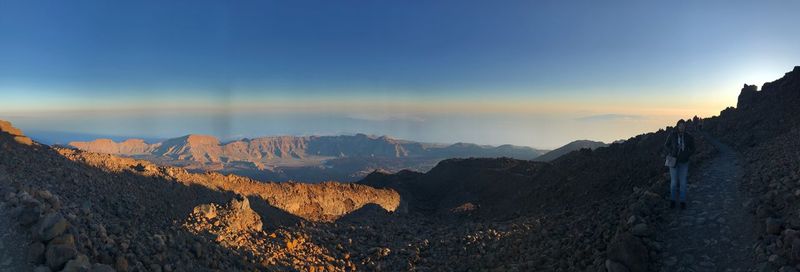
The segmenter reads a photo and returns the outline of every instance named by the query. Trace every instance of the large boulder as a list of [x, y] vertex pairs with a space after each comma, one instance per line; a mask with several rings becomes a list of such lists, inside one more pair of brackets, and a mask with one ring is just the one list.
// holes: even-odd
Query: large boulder
[[74, 259], [68, 261], [61, 272], [87, 272], [92, 271], [92, 265], [86, 255], [81, 254]]
[[40, 217], [43, 210], [40, 205], [31, 206], [27, 205], [22, 207], [17, 215], [17, 222], [21, 225], [26, 227], [32, 225], [38, 221]]
[[239, 195], [229, 203], [230, 214], [229, 212], [227, 220], [231, 230], [240, 231], [262, 231], [262, 224], [261, 217], [256, 212], [251, 209], [248, 198], [245, 196]]
[[67, 221], [59, 212], [53, 212], [48, 214], [43, 217], [35, 234], [42, 241], [48, 241], [60, 235], [64, 232], [68, 225]]
[[45, 254], [46, 262], [47, 266], [56, 271], [60, 270], [68, 261], [74, 258], [77, 254], [76, 248], [66, 245], [51, 245], [50, 247], [49, 245]]
[[194, 213], [202, 216], [207, 219], [212, 219], [216, 217], [217, 215], [216, 206], [213, 204], [201, 204], [203, 205], [196, 206], [194, 209]]

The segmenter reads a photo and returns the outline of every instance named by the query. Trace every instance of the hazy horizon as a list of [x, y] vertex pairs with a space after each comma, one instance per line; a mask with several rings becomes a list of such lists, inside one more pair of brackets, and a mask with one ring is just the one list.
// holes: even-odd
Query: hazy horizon
[[733, 106], [743, 83], [760, 85], [778, 78], [800, 62], [800, 30], [794, 26], [795, 11], [800, 9], [797, 1], [720, 1], [652, 3], [625, 0], [615, 3], [577, 2], [573, 3], [512, 1], [503, 5], [466, 1], [422, 2], [383, 2], [357, 1], [346, 4], [323, 1], [226, 3], [213, 1], [108, 3], [104, 1], [53, 2], [43, 8], [38, 1], [7, 1], [0, 5], [0, 116], [26, 131], [55, 131], [90, 134], [164, 138], [194, 133], [214, 135], [222, 139], [271, 135], [330, 135], [364, 133], [425, 142], [449, 143], [460, 142], [495, 145], [509, 144], [549, 149], [580, 139], [611, 142], [672, 125], [677, 119], [715, 115], [727, 106]]

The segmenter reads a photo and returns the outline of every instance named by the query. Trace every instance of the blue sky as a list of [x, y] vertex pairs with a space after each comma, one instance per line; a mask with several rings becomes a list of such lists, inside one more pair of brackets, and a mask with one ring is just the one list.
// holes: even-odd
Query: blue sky
[[[508, 143], [551, 148], [581, 138], [611, 141], [664, 126], [681, 117], [711, 115], [734, 103], [742, 83], [759, 84], [776, 79], [800, 63], [800, 30], [796, 26], [798, 1], [254, 1], [14, 1], [0, 1], [0, 118], [10, 119], [24, 129], [167, 137], [197, 132], [211, 133], [224, 138], [268, 134], [330, 134], [363, 132], [438, 142], [468, 141], [491, 144]], [[121, 120], [141, 125], [120, 127]]]

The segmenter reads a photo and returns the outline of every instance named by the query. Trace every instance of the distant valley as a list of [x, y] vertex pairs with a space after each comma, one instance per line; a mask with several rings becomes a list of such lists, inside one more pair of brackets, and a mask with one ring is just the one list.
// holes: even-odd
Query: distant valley
[[[213, 136], [192, 134], [181, 137], [150, 143], [140, 139], [129, 139], [119, 142], [108, 139], [69, 142], [69, 146], [85, 151], [112, 154], [144, 159], [160, 164], [183, 167], [191, 171], [216, 171], [222, 173], [232, 173], [264, 181], [300, 181], [313, 183], [332, 180], [341, 181], [357, 181], [374, 171], [395, 172], [405, 169], [425, 173], [443, 159], [479, 157], [487, 158], [504, 157], [526, 160], [535, 160], [549, 151], [529, 147], [509, 145], [493, 146], [466, 143], [444, 144], [425, 143], [396, 139], [386, 136], [375, 136], [363, 134], [331, 136], [273, 136], [222, 142]], [[564, 149], [589, 146], [572, 144], [558, 149], [560, 153], [571, 151]], [[562, 154], [549, 154], [548, 160]], [[595, 147], [605, 145], [593, 141]]]

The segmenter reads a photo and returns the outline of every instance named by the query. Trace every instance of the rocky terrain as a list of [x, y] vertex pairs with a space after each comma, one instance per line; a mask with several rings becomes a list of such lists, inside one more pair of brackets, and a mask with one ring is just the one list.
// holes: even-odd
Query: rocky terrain
[[521, 159], [533, 159], [547, 151], [526, 147], [507, 145], [494, 147], [463, 143], [448, 145], [422, 143], [395, 139], [385, 136], [380, 137], [358, 134], [351, 136], [281, 136], [244, 139], [223, 143], [213, 136], [203, 135], [189, 135], [151, 144], [139, 139], [130, 139], [120, 142], [115, 142], [109, 139], [99, 139], [87, 142], [69, 142], [70, 146], [86, 151], [126, 156], [144, 159], [164, 165], [181, 166], [191, 170], [202, 171], [210, 170], [241, 175], [264, 181], [284, 181], [293, 180], [305, 182], [340, 181], [355, 181], [375, 170], [395, 172], [404, 169], [412, 169], [418, 171], [428, 171], [439, 161], [447, 158], [490, 157], [509, 157]]
[[800, 67], [795, 67], [792, 71], [776, 81], [765, 83], [759, 91], [756, 85], [744, 85], [738, 100], [737, 107], [723, 110], [719, 116], [705, 121], [704, 128], [717, 137], [730, 144], [741, 153], [743, 174], [741, 188], [749, 198], [741, 203], [741, 207], [752, 214], [756, 227], [756, 234], [759, 238], [757, 243], [750, 246], [761, 271], [798, 271], [800, 262], [800, 215], [797, 210], [800, 206], [800, 156], [800, 100]]
[[[322, 184], [264, 183], [232, 175], [191, 173], [183, 169], [156, 165], [145, 161], [40, 145], [21, 145], [7, 136], [3, 137], [0, 159], [10, 182], [3, 187], [7, 208], [13, 211], [15, 221], [21, 228], [43, 222], [48, 214], [61, 214], [67, 227], [57, 235], [72, 235], [74, 242], [68, 238], [62, 263], [38, 257], [34, 264], [60, 269], [74, 259], [81, 266], [107, 265], [119, 271], [139, 271], [256, 270], [261, 269], [333, 271], [352, 270], [381, 270], [458, 271], [474, 268], [526, 271], [566, 271], [603, 269], [607, 262], [637, 262], [647, 266], [651, 253], [629, 259], [629, 242], [646, 245], [652, 241], [626, 234], [633, 225], [647, 224], [652, 214], [665, 206], [661, 190], [653, 189], [664, 180], [658, 153], [666, 132], [662, 131], [635, 137], [610, 147], [569, 153], [553, 164], [511, 159], [447, 159], [425, 174], [407, 171], [394, 174], [375, 173], [358, 184], [326, 183]], [[59, 244], [48, 240], [34, 239], [31, 246], [47, 250]], [[57, 205], [48, 207], [48, 199], [58, 199]]]
[[112, 155], [85, 152], [73, 149], [55, 148], [56, 152], [68, 159], [117, 173], [133, 172], [142, 176], [169, 180], [189, 186], [202, 186], [212, 190], [229, 191], [249, 197], [257, 197], [271, 205], [307, 220], [318, 221], [329, 221], [340, 217], [367, 204], [375, 204], [388, 211], [395, 211], [399, 205], [400, 199], [399, 195], [391, 190], [374, 189], [370, 187], [356, 184], [329, 182], [314, 184], [308, 184], [288, 182], [280, 183], [255, 181], [248, 178], [231, 175], [224, 175], [213, 172], [200, 174], [196, 173], [191, 173], [182, 168], [163, 166], [158, 166], [147, 161], [116, 157]]
[[[0, 187], [3, 213], [14, 229], [14, 239], [28, 241], [16, 247], [25, 251], [24, 264], [42, 271], [357, 271], [753, 271], [796, 271], [800, 258], [800, 214], [800, 156], [800, 67], [758, 90], [745, 85], [736, 108], [725, 109], [720, 116], [688, 123], [696, 137], [697, 153], [693, 157], [689, 209], [683, 210], [668, 209], [668, 180], [660, 153], [668, 131], [658, 130], [600, 148], [572, 151], [550, 162], [497, 158], [448, 159], [440, 162], [429, 171], [372, 172], [356, 184], [331, 182], [319, 184], [267, 183], [233, 175], [199, 173], [129, 158], [36, 144], [5, 122], [0, 133]], [[20, 264], [20, 257], [10, 254], [8, 268]], [[3, 245], [14, 242], [1, 236]]]

